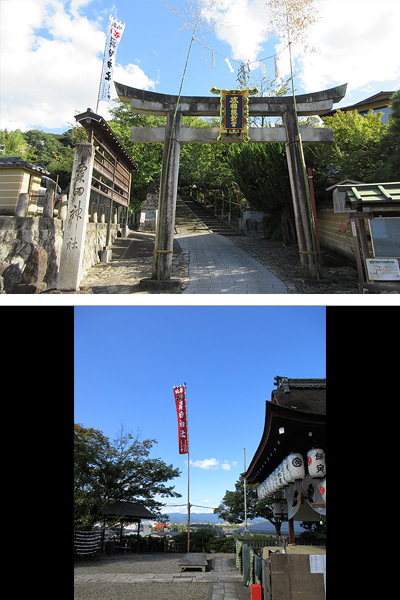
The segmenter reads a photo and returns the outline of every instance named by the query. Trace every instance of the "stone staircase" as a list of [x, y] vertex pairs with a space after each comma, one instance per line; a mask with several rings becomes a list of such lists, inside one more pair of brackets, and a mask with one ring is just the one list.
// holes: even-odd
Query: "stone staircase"
[[[234, 228], [224, 221], [216, 216], [199, 203], [191, 196], [181, 196], [180, 198], [186, 207], [193, 213], [196, 218], [204, 224], [206, 228], [214, 233], [226, 236], [233, 236], [244, 235], [244, 233]], [[178, 204], [177, 209], [178, 211]]]

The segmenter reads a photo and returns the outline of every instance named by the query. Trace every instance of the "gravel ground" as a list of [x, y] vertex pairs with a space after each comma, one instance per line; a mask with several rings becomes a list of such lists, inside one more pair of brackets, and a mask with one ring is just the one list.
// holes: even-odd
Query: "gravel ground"
[[144, 573], [171, 574], [180, 572], [180, 568], [177, 561], [185, 555], [181, 553], [159, 553], [137, 554], [133, 553], [124, 555], [102, 556], [99, 560], [95, 559], [87, 561], [75, 563], [75, 574], [114, 573], [114, 574], [125, 573], [133, 574], [136, 573]]
[[181, 583], [177, 584], [173, 583], [132, 583], [128, 584], [118, 583], [93, 583], [75, 583], [74, 600], [207, 600], [209, 583]]
[[[74, 600], [207, 600], [210, 584], [194, 582], [190, 583], [166, 583], [152, 582], [123, 584], [125, 583], [99, 582], [76, 582], [74, 588]], [[75, 562], [74, 574], [91, 575], [106, 573], [111, 574], [125, 574], [146, 573], [169, 574], [180, 573], [180, 568], [176, 562], [184, 555], [179, 553], [169, 554], [130, 554], [123, 556], [106, 556], [86, 562]], [[211, 555], [207, 557], [211, 559]]]

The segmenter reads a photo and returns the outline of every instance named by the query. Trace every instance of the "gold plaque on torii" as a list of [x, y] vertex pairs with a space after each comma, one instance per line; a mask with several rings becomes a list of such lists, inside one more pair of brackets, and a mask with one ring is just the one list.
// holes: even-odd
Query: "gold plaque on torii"
[[210, 91], [214, 94], [220, 94], [220, 134], [216, 141], [221, 141], [224, 134], [230, 135], [235, 134], [237, 135], [242, 134], [244, 143], [251, 141], [248, 134], [249, 122], [249, 95], [254, 95], [258, 93], [258, 88], [234, 89], [228, 90], [212, 87]]

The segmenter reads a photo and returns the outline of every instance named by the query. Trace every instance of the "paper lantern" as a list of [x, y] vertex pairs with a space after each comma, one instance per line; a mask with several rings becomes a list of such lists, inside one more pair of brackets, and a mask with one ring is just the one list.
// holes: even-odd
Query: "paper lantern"
[[294, 482], [294, 480], [290, 473], [289, 468], [289, 464], [288, 457], [286, 457], [283, 462], [282, 464], [283, 466], [283, 474], [285, 481], [285, 486], [290, 484]]
[[273, 511], [274, 517], [279, 518], [283, 520], [287, 519], [288, 515], [288, 508], [287, 503], [283, 500], [276, 502], [273, 505]]
[[319, 482], [319, 491], [321, 495], [324, 502], [326, 503], [326, 478]]
[[299, 453], [293, 453], [288, 456], [289, 473], [294, 480], [299, 480], [304, 478], [305, 474], [305, 470], [303, 456]]
[[281, 502], [275, 502], [273, 505], [273, 511], [274, 517], [279, 518], [283, 516], [283, 512]]
[[283, 466], [281, 465], [279, 465], [276, 470], [277, 485], [278, 489], [282, 489], [286, 483], [283, 474]]
[[311, 478], [322, 478], [326, 476], [325, 454], [323, 450], [319, 448], [313, 448], [307, 452], [307, 462], [308, 472]]

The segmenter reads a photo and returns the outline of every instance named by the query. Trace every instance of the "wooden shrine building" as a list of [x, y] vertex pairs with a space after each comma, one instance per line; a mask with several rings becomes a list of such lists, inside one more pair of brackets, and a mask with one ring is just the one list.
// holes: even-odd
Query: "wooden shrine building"
[[276, 517], [289, 521], [289, 543], [294, 543], [293, 521], [326, 521], [326, 466], [325, 462], [326, 440], [326, 379], [294, 379], [277, 376], [275, 380], [276, 389], [272, 391], [271, 400], [266, 402], [266, 411], [264, 428], [259, 445], [246, 472], [241, 475], [250, 484], [259, 484], [258, 498], [274, 505], [274, 513]]

